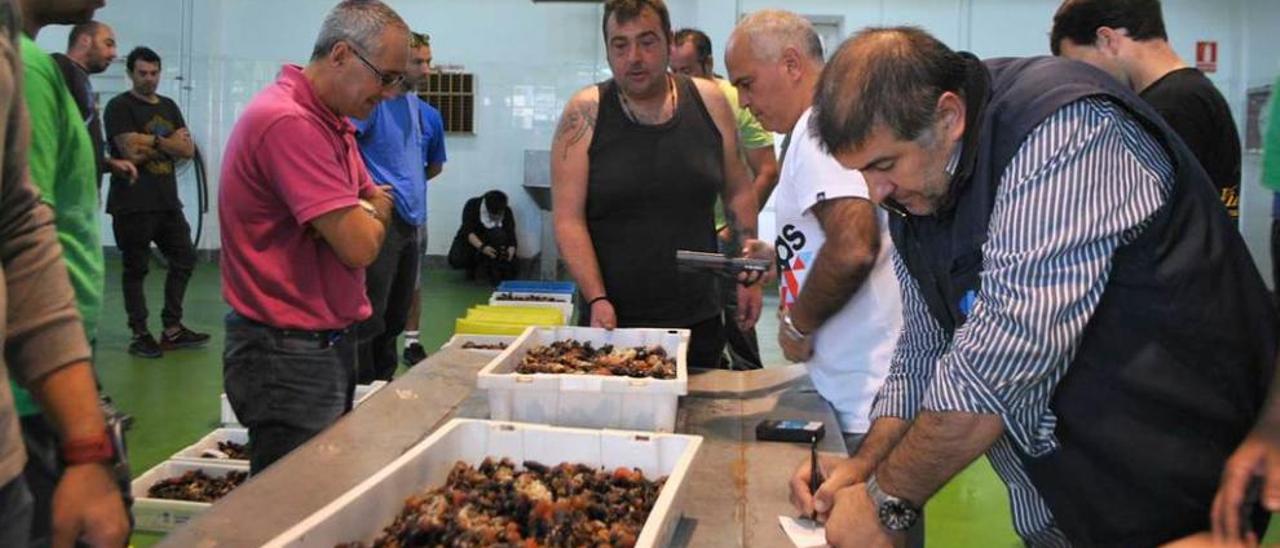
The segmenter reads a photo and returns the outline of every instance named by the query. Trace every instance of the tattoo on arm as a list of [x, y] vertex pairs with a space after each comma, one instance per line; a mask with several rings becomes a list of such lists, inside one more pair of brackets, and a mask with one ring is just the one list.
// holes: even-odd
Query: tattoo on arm
[[555, 139], [563, 143], [563, 157], [567, 158], [569, 148], [581, 141], [588, 131], [593, 129], [596, 121], [598, 104], [594, 102], [578, 101], [567, 109], [562, 118], [558, 127]]

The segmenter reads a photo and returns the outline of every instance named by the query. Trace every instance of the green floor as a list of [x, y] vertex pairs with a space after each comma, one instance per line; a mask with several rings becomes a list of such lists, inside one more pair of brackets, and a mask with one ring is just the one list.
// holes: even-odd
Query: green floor
[[[121, 408], [136, 418], [128, 439], [134, 474], [138, 475], [218, 427], [219, 409], [218, 396], [222, 391], [220, 352], [222, 347], [222, 319], [227, 309], [220, 295], [219, 275], [215, 264], [200, 263], [187, 292], [185, 323], [194, 330], [211, 333], [214, 339], [207, 348], [172, 352], [157, 360], [137, 358], [127, 354], [128, 334], [120, 291], [120, 261], [108, 259], [106, 296], [98, 342], [97, 368], [108, 393], [117, 401]], [[926, 537], [930, 547], [1012, 547], [1020, 544], [1012, 529], [1005, 490], [983, 458], [952, 481], [928, 504]], [[438, 348], [452, 333], [454, 319], [462, 315], [469, 306], [486, 301], [491, 289], [463, 280], [460, 272], [428, 270], [424, 272], [422, 330], [424, 343], [428, 349]], [[153, 311], [152, 330], [158, 330], [164, 270], [155, 267], [148, 281], [148, 299]], [[761, 349], [768, 363], [781, 358], [772, 335], [777, 322], [767, 313], [760, 326]], [[155, 535], [137, 534], [132, 541], [136, 547], [151, 546], [161, 537]], [[1268, 541], [1280, 540], [1276, 531], [1269, 531]], [[779, 486], [779, 497], [785, 497], [784, 486]]]

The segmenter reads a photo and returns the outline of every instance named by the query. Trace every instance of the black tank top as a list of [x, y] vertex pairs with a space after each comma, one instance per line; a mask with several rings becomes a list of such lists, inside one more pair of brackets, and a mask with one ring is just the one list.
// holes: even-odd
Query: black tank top
[[589, 174], [585, 216], [607, 294], [615, 308], [619, 326], [679, 327], [692, 325], [720, 313], [717, 279], [707, 273], [677, 272], [675, 257], [677, 249], [716, 252], [714, 206], [724, 184], [723, 141], [693, 82], [688, 77], [674, 76], [679, 101], [671, 120], [655, 126], [635, 123], [623, 112], [616, 84], [612, 79], [598, 85], [600, 104], [594, 134], [589, 150]]

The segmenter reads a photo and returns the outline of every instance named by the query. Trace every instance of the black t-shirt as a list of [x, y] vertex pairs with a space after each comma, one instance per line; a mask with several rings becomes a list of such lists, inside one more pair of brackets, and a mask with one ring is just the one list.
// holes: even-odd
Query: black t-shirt
[[102, 175], [106, 172], [104, 140], [101, 118], [98, 113], [89, 76], [85, 70], [64, 54], [56, 53], [51, 55], [58, 65], [76, 103], [82, 118], [85, 122], [98, 160], [98, 183], [100, 188]]
[[1238, 132], [1227, 102], [1212, 82], [1197, 69], [1188, 67], [1169, 72], [1141, 92], [1140, 96], [1155, 108], [1172, 128], [1185, 142], [1199, 161], [1217, 188], [1232, 217], [1238, 217], [1238, 200], [1241, 177], [1241, 148]]
[[[156, 211], [167, 211], [182, 208], [176, 189], [175, 160], [163, 155], [138, 166], [138, 179], [134, 182], [112, 175], [107, 202], [107, 212], [113, 214]], [[129, 92], [123, 92], [108, 103], [104, 113], [107, 142], [113, 156], [122, 157], [114, 142], [116, 136], [132, 132], [166, 137], [185, 126], [185, 122], [177, 105], [169, 98], [158, 95], [159, 101], [153, 104], [141, 99]]]

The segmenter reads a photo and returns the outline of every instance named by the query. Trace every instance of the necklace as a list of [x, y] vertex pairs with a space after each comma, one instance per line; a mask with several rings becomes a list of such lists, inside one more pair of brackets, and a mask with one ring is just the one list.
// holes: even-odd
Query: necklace
[[[619, 85], [618, 92], [621, 100], [620, 102], [624, 112], [631, 121], [637, 123], [643, 123], [634, 112], [630, 99], [623, 89]], [[668, 85], [668, 92], [660, 109], [658, 116], [660, 118], [662, 114], [662, 110], [665, 110], [668, 100], [671, 102], [673, 115], [675, 108], [676, 100], [674, 83], [671, 76], [667, 74], [666, 78]]]

